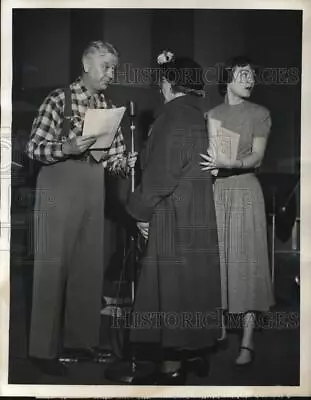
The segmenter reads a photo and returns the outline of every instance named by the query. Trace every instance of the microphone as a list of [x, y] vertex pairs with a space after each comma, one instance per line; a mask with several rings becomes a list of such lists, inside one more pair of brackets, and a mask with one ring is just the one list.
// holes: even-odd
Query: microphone
[[129, 104], [129, 114], [131, 118], [134, 118], [136, 115], [136, 107], [134, 102], [132, 101], [130, 101]]
[[[131, 152], [134, 153], [135, 151], [135, 128], [136, 130], [135, 124], [135, 120], [136, 110], [135, 103], [132, 101], [130, 101], [129, 104], [129, 114], [130, 120], [131, 140]], [[135, 189], [135, 167], [131, 168], [131, 189], [133, 193]]]

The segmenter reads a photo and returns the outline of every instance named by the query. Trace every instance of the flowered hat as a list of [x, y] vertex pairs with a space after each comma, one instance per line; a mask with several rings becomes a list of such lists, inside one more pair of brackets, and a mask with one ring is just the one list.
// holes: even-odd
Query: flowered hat
[[[189, 57], [180, 57], [176, 58], [173, 52], [165, 50], [157, 57], [157, 61], [159, 68], [159, 77], [160, 79], [164, 77], [174, 86], [180, 89], [187, 92], [192, 91], [198, 91], [202, 92], [204, 88], [203, 71], [202, 67], [195, 61]], [[204, 93], [197, 93], [202, 94]]]

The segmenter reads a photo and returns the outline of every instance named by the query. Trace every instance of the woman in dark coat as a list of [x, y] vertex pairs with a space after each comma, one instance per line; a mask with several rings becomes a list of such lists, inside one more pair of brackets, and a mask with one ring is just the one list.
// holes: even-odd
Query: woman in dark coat
[[[172, 59], [173, 54], [165, 52], [157, 58], [160, 64], [160, 88], [165, 100], [165, 104], [150, 133], [147, 144], [141, 155], [142, 179], [140, 184], [129, 198], [127, 209], [130, 214], [137, 222], [138, 228], [147, 241], [139, 279], [134, 309], [135, 325], [131, 332], [131, 341], [138, 343], [158, 344], [163, 351], [162, 376], [161, 384], [181, 384], [185, 382], [184, 365], [181, 361], [185, 356], [192, 357], [215, 344], [220, 334], [219, 312], [221, 305], [220, 271], [215, 210], [213, 196], [212, 177], [200, 169], [200, 154], [208, 148], [208, 137], [200, 104], [203, 85], [202, 68], [189, 58]], [[195, 358], [201, 361], [201, 366], [208, 368], [206, 358]]]

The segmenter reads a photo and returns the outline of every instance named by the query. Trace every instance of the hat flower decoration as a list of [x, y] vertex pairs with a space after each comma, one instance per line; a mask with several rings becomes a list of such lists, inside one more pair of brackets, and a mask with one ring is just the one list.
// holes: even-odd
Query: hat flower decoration
[[161, 65], [162, 64], [164, 64], [170, 62], [174, 59], [174, 54], [172, 52], [165, 50], [157, 57], [157, 63]]

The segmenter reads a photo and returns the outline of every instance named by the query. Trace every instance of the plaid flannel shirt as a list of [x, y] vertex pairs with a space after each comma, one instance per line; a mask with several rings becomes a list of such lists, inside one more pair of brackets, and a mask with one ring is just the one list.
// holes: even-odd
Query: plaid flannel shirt
[[[64, 89], [56, 89], [47, 96], [41, 105], [32, 126], [31, 136], [26, 147], [26, 153], [32, 159], [37, 160], [46, 165], [65, 160], [68, 157], [62, 153], [62, 139], [61, 141], [65, 99]], [[84, 117], [88, 108], [108, 108], [109, 104], [102, 93], [91, 94], [86, 87], [80, 77], [70, 85], [72, 104], [72, 116], [70, 126], [69, 139], [82, 135]], [[111, 172], [116, 173], [126, 173], [130, 170], [127, 165], [126, 154], [126, 149], [123, 136], [120, 128], [114, 138], [110, 148], [102, 152], [102, 157], [100, 163]]]

